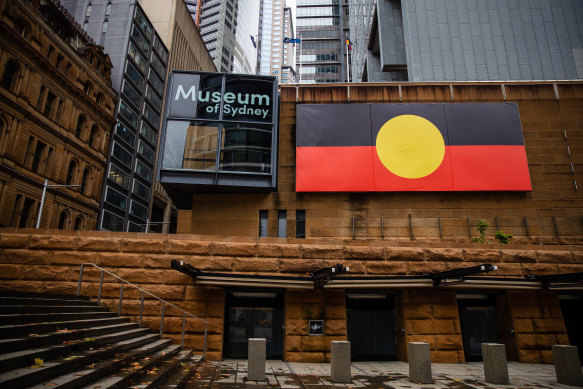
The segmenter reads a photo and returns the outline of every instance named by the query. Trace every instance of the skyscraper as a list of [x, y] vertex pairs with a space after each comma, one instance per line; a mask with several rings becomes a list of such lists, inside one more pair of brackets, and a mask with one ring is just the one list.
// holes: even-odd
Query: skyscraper
[[349, 27], [348, 22], [348, 1], [344, 0], [341, 4], [340, 0], [297, 0], [296, 20], [297, 32], [296, 36], [302, 40], [301, 49], [297, 49], [297, 59], [296, 64], [299, 75], [300, 83], [326, 83], [347, 81], [348, 77], [346, 69], [346, 63], [348, 56], [345, 40], [348, 34]]
[[287, 44], [283, 43], [283, 37], [294, 37], [294, 31], [291, 7], [286, 7], [285, 0], [262, 0], [260, 7], [258, 44], [258, 74], [277, 76], [279, 83], [290, 83], [295, 82], [295, 72], [293, 67], [293, 63], [295, 48], [295, 44]]
[[257, 59], [256, 49], [251, 38], [258, 35], [259, 0], [213, 0], [205, 1], [200, 4], [200, 0], [197, 2], [189, 1], [188, 6], [193, 17], [198, 23], [200, 33], [217, 68], [221, 72], [229, 72], [249, 74], [255, 74]]
[[351, 36], [356, 46], [353, 55], [353, 71], [358, 81], [395, 81], [399, 80], [420, 81], [511, 80], [550, 80], [583, 78], [583, 3], [576, 0], [566, 0], [561, 2], [517, 0], [511, 1], [482, 1], [468, 0], [445, 2], [443, 6], [429, 0], [366, 0], [362, 2], [351, 2]]

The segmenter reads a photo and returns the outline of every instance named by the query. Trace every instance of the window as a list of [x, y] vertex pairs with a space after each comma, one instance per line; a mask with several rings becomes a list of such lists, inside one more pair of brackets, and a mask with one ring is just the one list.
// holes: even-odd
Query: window
[[134, 183], [132, 192], [147, 201], [149, 201], [150, 193], [150, 189], [145, 185], [134, 179]]
[[81, 185], [81, 193], [82, 193], [86, 195], [90, 195], [91, 188], [87, 186], [90, 180], [90, 173], [89, 169], [86, 168], [83, 173]]
[[35, 202], [33, 199], [27, 198], [25, 197], [21, 212], [20, 214], [20, 218], [18, 226], [20, 228], [32, 227], [34, 223], [34, 219], [32, 214], [34, 211], [33, 209]]
[[133, 105], [139, 109], [141, 97], [140, 96], [135, 90], [135, 89], [131, 87], [129, 83], [125, 79], [123, 82], [123, 86], [122, 91], [128, 99], [128, 101], [132, 103]]
[[130, 221], [128, 225], [128, 232], [145, 232], [145, 225], [141, 225], [134, 223]]
[[71, 185], [74, 180], [75, 176], [76, 165], [75, 161], [71, 161], [69, 164], [69, 167], [67, 172], [66, 183], [67, 185]]
[[108, 28], [108, 19], [105, 19], [102, 26], [102, 33], [106, 33]]
[[57, 98], [56, 97], [52, 92], [48, 91], [45, 106], [43, 112], [44, 115], [50, 118], [55, 107]]
[[306, 222], [305, 214], [305, 210], [296, 210], [296, 238], [305, 238], [305, 220]]
[[124, 163], [125, 165], [129, 167], [131, 166], [132, 158], [132, 154], [126, 150], [116, 142], [114, 142], [112, 155], [117, 158], [120, 162]]
[[147, 104], [145, 104], [143, 110], [143, 114], [150, 123], [156, 127], [158, 126], [160, 118], [159, 117]]
[[153, 69], [163, 78], [165, 77], [166, 71], [165, 65], [162, 62], [158, 57], [157, 55], [153, 54], [152, 55], [152, 56], [150, 64]]
[[135, 23], [139, 26], [146, 36], [147, 39], [150, 40], [152, 35], [152, 28], [149, 24], [145, 17], [140, 10], [136, 8]]
[[4, 88], [12, 91], [15, 86], [16, 82], [19, 72], [19, 67], [15, 59], [10, 59], [5, 63], [4, 69], [0, 83], [2, 86]]
[[145, 164], [138, 160], [137, 162], [136, 160], [136, 167], [135, 172], [147, 181], [151, 182], [152, 180], [153, 175], [152, 170], [148, 168]]
[[145, 143], [141, 140], [140, 139], [138, 146], [138, 154], [145, 158], [145, 159], [153, 165], [155, 157], [155, 153], [152, 149], [145, 145]]
[[260, 210], [259, 213], [259, 237], [267, 237], [268, 235], [268, 211], [266, 210]]
[[153, 46], [155, 51], [160, 57], [163, 63], [166, 64], [168, 60], [168, 56], [169, 56], [168, 52], [158, 37], [156, 36], [154, 40]]
[[139, 218], [145, 221], [147, 218], [147, 208], [143, 206], [136, 202], [136, 201], [132, 200], [131, 203], [130, 210], [130, 214]]
[[157, 77], [150, 69], [148, 80], [154, 88], [155, 91], [160, 95], [162, 95], [164, 90], [164, 83], [159, 79], [161, 78]]
[[111, 2], [108, 2], [106, 6], [105, 15], [105, 16], [109, 16], [111, 12], [111, 8], [112, 4]]
[[44, 98], [44, 96], [46, 93], [46, 88], [45, 86], [41, 86], [39, 96], [37, 101], [36, 108], [37, 110], [41, 111]]
[[135, 67], [129, 62], [127, 62], [126, 67], [126, 73], [125, 73], [128, 77], [138, 88], [140, 91], [143, 87], [143, 78]]
[[104, 210], [102, 215], [101, 228], [102, 230], [115, 231], [123, 231], [124, 219], [110, 212]]
[[85, 127], [86, 118], [84, 114], [80, 114], [77, 121], [76, 130], [76, 135], [79, 139], [80, 138], [83, 130], [84, 125]]
[[140, 130], [140, 134], [148, 141], [153, 145], [156, 146], [157, 142], [157, 135], [155, 131], [143, 121], [142, 122]]
[[89, 137], [88, 142], [89, 146], [93, 147], [94, 145], [95, 140], [97, 136], [98, 130], [99, 130], [97, 125], [95, 123], [91, 128]]
[[146, 92], [146, 96], [147, 100], [151, 103], [158, 112], [161, 110], [162, 103], [161, 100], [156, 93], [154, 93], [152, 89], [148, 84]]
[[38, 168], [41, 167], [41, 161], [44, 156], [47, 146], [44, 142], [38, 141], [37, 140], [36, 148], [34, 154], [32, 163], [31, 170], [36, 172], [41, 173]]
[[287, 236], [287, 220], [286, 211], [284, 210], [278, 210], [278, 238], [286, 238]]
[[105, 201], [109, 204], [115, 206], [123, 210], [127, 209], [127, 198], [121, 193], [109, 187], [106, 188]]
[[119, 122], [118, 123], [115, 131], [117, 135], [129, 145], [133, 148], [135, 144], [135, 134], [126, 127], [123, 123]]
[[57, 56], [57, 59], [55, 65], [56, 68], [60, 69], [61, 66], [64, 59], [64, 56], [59, 53]]
[[80, 216], [78, 216], [75, 221], [74, 230], [82, 230], [83, 228], [83, 218]]
[[138, 115], [129, 107], [125, 101], [121, 100], [120, 101], [119, 112], [129, 123], [131, 125], [135, 128], [137, 128], [138, 122]]
[[133, 25], [132, 30], [132, 35], [131, 35], [137, 45], [138, 48], [141, 49], [143, 53], [147, 55], [149, 51], [149, 44], [137, 27], [137, 26]]
[[62, 211], [59, 218], [58, 229], [64, 229], [67, 227], [68, 223], [69, 216], [67, 211], [63, 210], [65, 211]]
[[141, 55], [134, 45], [134, 44], [130, 42], [128, 53], [129, 57], [131, 58], [141, 71], [144, 75], [145, 74], [147, 66], [145, 58]]
[[129, 188], [129, 179], [130, 181], [129, 175], [124, 172], [124, 171], [115, 165], [114, 164], [110, 164], [108, 178], [126, 189]]
[[86, 10], [86, 13], [85, 17], [89, 17], [91, 14], [92, 9], [92, 5], [93, 4], [89, 3]]

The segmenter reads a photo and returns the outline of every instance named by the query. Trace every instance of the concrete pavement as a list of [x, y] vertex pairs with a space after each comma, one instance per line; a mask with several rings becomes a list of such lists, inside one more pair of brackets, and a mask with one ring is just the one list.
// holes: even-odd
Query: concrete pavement
[[330, 379], [330, 363], [291, 363], [274, 360], [266, 361], [266, 380], [262, 382], [247, 381], [247, 360], [227, 360], [225, 361], [205, 361], [196, 371], [195, 377], [186, 388], [246, 388], [257, 387], [272, 388], [307, 389], [319, 387], [324, 388], [392, 388], [396, 389], [407, 388], [445, 388], [460, 389], [471, 388], [475, 389], [496, 388], [516, 389], [539, 388], [576, 388], [556, 383], [554, 365], [526, 364], [512, 362], [508, 364], [510, 380], [510, 385], [492, 385], [484, 381], [483, 363], [452, 364], [436, 363], [432, 364], [433, 384], [418, 384], [408, 381], [408, 364], [404, 362], [354, 362], [351, 367], [352, 384], [333, 384]]

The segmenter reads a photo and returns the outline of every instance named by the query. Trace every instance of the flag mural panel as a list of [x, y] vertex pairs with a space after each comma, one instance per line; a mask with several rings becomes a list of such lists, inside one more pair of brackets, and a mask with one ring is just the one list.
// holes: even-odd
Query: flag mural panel
[[297, 192], [391, 191], [530, 191], [531, 186], [517, 105], [512, 103], [470, 103], [466, 104], [340, 104], [298, 105], [297, 110], [296, 162], [296, 188]]

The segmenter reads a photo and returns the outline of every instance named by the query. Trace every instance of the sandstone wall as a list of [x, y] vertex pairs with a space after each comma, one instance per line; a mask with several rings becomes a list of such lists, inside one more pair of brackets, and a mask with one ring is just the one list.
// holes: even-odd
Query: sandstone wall
[[[186, 235], [171, 235], [19, 229], [1, 229], [0, 234], [0, 289], [75, 294], [81, 263], [93, 263], [200, 317], [209, 322], [208, 350], [210, 359], [221, 359], [225, 305], [224, 288], [197, 286], [192, 278], [170, 268], [171, 259], [182, 260], [195, 267], [206, 271], [307, 276], [308, 272], [339, 263], [350, 266], [350, 275], [417, 275], [486, 263], [496, 264], [500, 269], [488, 275], [499, 277], [523, 277], [527, 274], [553, 274], [583, 272], [583, 247], [574, 245], [551, 246], [539, 245], [492, 245], [437, 243], [296, 239], [252, 238]], [[285, 299], [285, 359], [319, 361], [329, 359], [329, 340], [346, 339], [346, 313], [344, 291], [322, 290], [288, 290]], [[403, 290], [397, 301], [397, 313], [399, 344], [422, 340], [432, 343], [432, 360], [443, 362], [463, 362], [463, 353], [454, 291], [435, 289], [428, 290]], [[565, 339], [556, 294], [508, 292], [509, 311], [517, 336], [517, 359], [524, 361], [549, 361], [545, 348], [554, 341], [564, 343]], [[182, 327], [182, 315], [167, 306], [164, 332], [169, 336], [179, 340]], [[116, 310], [120, 288], [120, 281], [106, 275], [102, 302]], [[126, 284], [124, 292], [123, 314], [137, 319], [140, 294]], [[204, 326], [194, 320], [188, 320], [186, 341], [189, 346], [201, 351]], [[82, 294], [96, 298], [100, 273], [85, 266]], [[160, 303], [146, 298], [144, 323], [155, 330], [159, 329]], [[325, 337], [307, 336], [307, 324], [309, 319], [325, 319]], [[406, 352], [400, 349], [399, 358], [405, 360]]]

